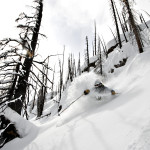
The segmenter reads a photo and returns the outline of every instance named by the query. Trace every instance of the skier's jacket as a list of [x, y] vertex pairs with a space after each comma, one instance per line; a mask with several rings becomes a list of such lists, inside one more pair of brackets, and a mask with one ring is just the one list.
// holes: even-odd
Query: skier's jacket
[[[105, 94], [103, 95], [107, 94], [106, 95], [110, 93], [113, 95], [117, 94], [116, 93], [115, 91], [105, 86], [101, 83], [97, 84], [95, 86], [92, 90], [93, 90], [98, 93], [101, 94]], [[86, 95], [90, 93], [90, 91], [91, 90], [87, 89], [84, 91], [84, 95]]]
[[101, 83], [100, 84], [94, 87], [94, 90], [99, 93], [102, 94], [107, 94], [112, 93], [110, 94], [114, 95], [117, 93], [115, 91], [105, 86]]

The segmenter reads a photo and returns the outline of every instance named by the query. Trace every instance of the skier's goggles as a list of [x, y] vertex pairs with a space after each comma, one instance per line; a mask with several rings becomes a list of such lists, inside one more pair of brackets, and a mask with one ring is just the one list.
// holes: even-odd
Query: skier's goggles
[[104, 84], [100, 83], [99, 84], [95, 84], [95, 86], [102, 86]]

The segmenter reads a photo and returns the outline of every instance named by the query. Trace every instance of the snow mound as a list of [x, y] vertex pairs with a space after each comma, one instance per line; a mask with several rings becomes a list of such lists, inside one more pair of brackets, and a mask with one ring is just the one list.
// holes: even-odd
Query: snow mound
[[17, 129], [19, 134], [22, 137], [20, 138], [16, 138], [13, 140], [9, 142], [5, 145], [4, 146], [2, 149], [3, 150], [21, 150], [27, 145], [37, 136], [38, 132], [38, 127], [35, 126], [35, 125], [28, 121], [24, 119], [18, 114], [9, 108], [7, 108], [4, 112], [4, 114], [9, 120], [15, 124], [16, 128]]

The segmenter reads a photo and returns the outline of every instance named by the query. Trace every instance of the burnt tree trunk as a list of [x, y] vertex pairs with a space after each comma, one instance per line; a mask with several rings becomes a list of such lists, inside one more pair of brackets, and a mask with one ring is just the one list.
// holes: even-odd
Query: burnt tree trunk
[[139, 31], [137, 26], [136, 25], [133, 14], [132, 13], [128, 0], [125, 0], [123, 1], [127, 9], [129, 17], [129, 22], [135, 36], [136, 41], [138, 46], [139, 52], [140, 53], [144, 52], [143, 51], [143, 49], [142, 45]]
[[121, 41], [119, 29], [118, 24], [116, 13], [113, 0], [109, 0], [111, 1], [111, 5], [113, 13], [115, 23], [116, 27], [117, 34], [119, 46], [121, 49], [122, 45], [122, 42]]
[[[16, 75], [15, 74], [14, 79], [13, 84], [12, 84], [10, 89], [8, 93], [8, 99], [11, 100], [13, 98], [15, 89], [17, 82], [18, 76]], [[20, 62], [18, 62], [15, 69], [15, 72], [18, 73], [20, 68]], [[19, 61], [21, 61], [21, 57], [20, 56]]]
[[88, 41], [88, 37], [86, 35], [86, 50], [85, 57], [87, 65], [87, 70], [89, 73], [89, 63], [90, 65], [89, 56], [89, 48]]
[[124, 26], [126, 31], [124, 32], [128, 32], [129, 31], [128, 28], [124, 14], [122, 12], [122, 17], [124, 22]]
[[119, 15], [118, 10], [115, 4], [114, 4], [117, 14], [120, 24], [122, 31], [122, 32], [124, 36], [125, 41], [128, 42], [127, 38], [125, 34], [125, 30], [124, 32], [123, 27], [120, 16]]
[[103, 72], [103, 69], [102, 66], [103, 68], [102, 63], [102, 52], [100, 42], [100, 38], [99, 36], [98, 46], [99, 58], [100, 69], [100, 73], [102, 76]]
[[33, 30], [34, 31], [32, 36], [31, 45], [31, 49], [28, 50], [26, 57], [23, 64], [23, 68], [22, 69], [24, 73], [23, 75], [19, 77], [17, 89], [16, 89], [14, 97], [15, 101], [8, 104], [10, 105], [7, 105], [18, 113], [21, 114], [22, 106], [23, 108], [23, 103], [25, 100], [25, 96], [28, 85], [28, 79], [33, 60], [36, 47], [38, 39], [39, 32], [41, 24], [43, 8], [43, 0], [40, 0], [39, 3], [38, 12], [35, 26]]
[[96, 56], [97, 52], [97, 36], [96, 25], [96, 21], [94, 24], [95, 29], [94, 42], [94, 51], [95, 51], [94, 53]]

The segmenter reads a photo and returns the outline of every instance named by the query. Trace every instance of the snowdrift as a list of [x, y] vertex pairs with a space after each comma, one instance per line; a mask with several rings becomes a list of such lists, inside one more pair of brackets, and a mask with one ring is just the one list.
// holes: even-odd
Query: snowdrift
[[4, 113], [6, 118], [7, 118], [12, 122], [14, 123], [17, 129], [19, 134], [21, 137], [22, 138], [17, 138], [11, 141], [4, 145], [5, 146], [1, 149], [3, 150], [20, 150], [27, 146], [37, 135], [38, 133], [38, 127], [33, 124], [30, 122], [24, 119], [18, 114], [12, 110], [8, 108], [4, 111]]

